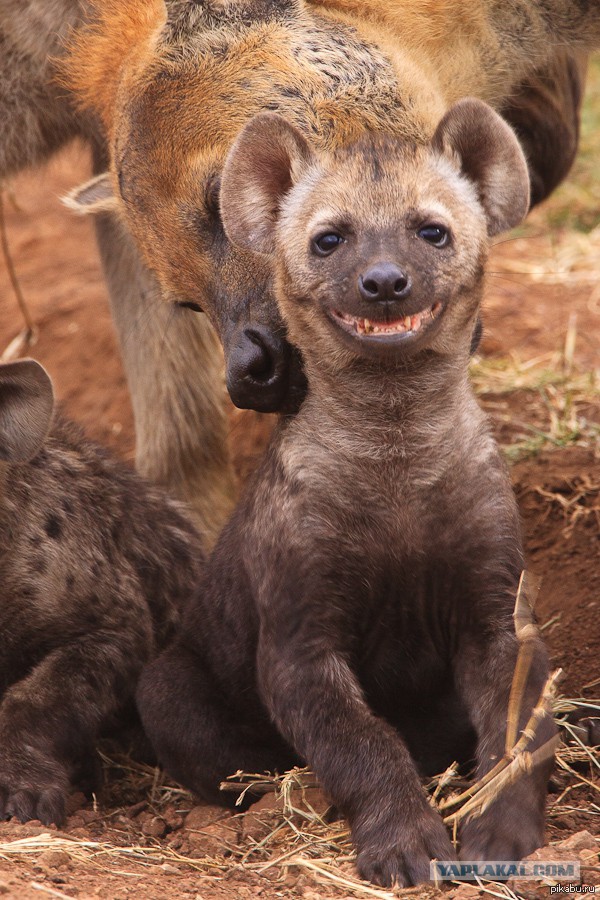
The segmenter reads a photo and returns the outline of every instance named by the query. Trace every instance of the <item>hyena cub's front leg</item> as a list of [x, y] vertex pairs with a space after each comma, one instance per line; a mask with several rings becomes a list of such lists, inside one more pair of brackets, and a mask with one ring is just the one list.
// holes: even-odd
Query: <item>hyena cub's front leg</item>
[[[501, 760], [505, 752], [509, 696], [518, 653], [518, 642], [512, 631], [512, 624], [507, 617], [506, 628], [488, 640], [480, 635], [466, 640], [460, 652], [456, 668], [458, 687], [466, 703], [477, 733], [477, 779], [482, 778]], [[501, 791], [497, 799], [479, 816], [466, 821], [460, 832], [460, 857], [466, 860], [520, 860], [543, 844], [546, 793], [553, 760], [549, 758], [539, 764], [529, 773], [523, 775], [514, 783]], [[545, 685], [549, 672], [548, 658], [542, 641], [535, 641], [533, 659], [522, 701], [517, 737], [526, 725]], [[533, 752], [552, 739], [558, 731], [549, 714], [539, 723], [535, 738], [527, 749]]]
[[326, 646], [306, 628], [291, 640], [284, 635], [286, 628], [278, 630], [263, 626], [258, 653], [260, 690], [278, 729], [314, 770], [328, 795], [349, 820], [357, 853], [357, 866], [362, 877], [377, 884], [406, 886], [429, 880], [431, 859], [452, 860], [455, 853], [441, 818], [428, 803], [413, 761], [405, 744], [393, 727], [375, 715], [365, 702], [358, 680], [347, 664], [345, 657], [332, 646]]
[[115, 711], [115, 698], [129, 693], [150, 650], [152, 639], [148, 625], [123, 622], [123, 630], [94, 632], [53, 650], [25, 678], [11, 686], [4, 695], [0, 704], [0, 818], [16, 817], [22, 821], [38, 818], [43, 824], [60, 823], [65, 817], [65, 800], [76, 771], [93, 757], [95, 740], [108, 715]]

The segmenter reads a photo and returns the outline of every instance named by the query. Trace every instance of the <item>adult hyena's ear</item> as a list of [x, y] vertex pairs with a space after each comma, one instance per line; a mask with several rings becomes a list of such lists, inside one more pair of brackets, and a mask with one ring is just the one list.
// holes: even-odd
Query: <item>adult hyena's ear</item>
[[118, 201], [115, 195], [110, 174], [106, 172], [93, 178], [69, 192], [63, 199], [64, 204], [81, 215], [87, 215], [113, 211], [118, 208]]
[[523, 220], [529, 208], [530, 185], [526, 159], [517, 138], [508, 124], [490, 107], [482, 101], [472, 98], [466, 98], [453, 105], [443, 117], [437, 128], [432, 141], [434, 148], [458, 159], [463, 174], [477, 185], [481, 202], [487, 217], [488, 234], [492, 236], [512, 228]]
[[260, 253], [271, 253], [274, 249], [274, 235], [281, 200], [306, 171], [314, 159], [313, 152], [302, 134], [282, 117], [273, 113], [264, 113], [256, 116], [245, 126], [229, 152], [222, 175], [220, 199], [221, 213], [226, 233], [234, 243]]
[[27, 359], [0, 365], [0, 460], [7, 462], [25, 462], [35, 456], [46, 438], [52, 417], [54, 402], [52, 383], [45, 369], [34, 360]]

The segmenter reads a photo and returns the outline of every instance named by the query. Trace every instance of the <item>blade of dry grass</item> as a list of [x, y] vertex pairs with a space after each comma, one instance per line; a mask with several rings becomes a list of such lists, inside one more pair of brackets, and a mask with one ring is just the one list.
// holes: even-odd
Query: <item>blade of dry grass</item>
[[509, 755], [516, 742], [524, 694], [539, 631], [533, 620], [533, 608], [540, 588], [541, 580], [530, 573], [523, 571], [520, 578], [513, 616], [515, 632], [519, 645], [519, 650], [509, 698], [505, 751]]
[[20, 356], [23, 351], [34, 345], [37, 339], [37, 330], [28, 309], [27, 304], [23, 295], [10, 249], [6, 224], [4, 197], [5, 187], [0, 182], [0, 244], [13, 291], [25, 323], [25, 329], [11, 341], [0, 358], [4, 363]]
[[445, 824], [451, 824], [474, 818], [480, 815], [497, 799], [501, 792], [524, 775], [531, 772], [535, 767], [553, 758], [562, 738], [558, 735], [533, 752], [522, 751], [512, 759], [513, 760], [495, 774], [494, 778], [488, 781], [475, 792], [471, 799], [456, 812], [444, 818]]
[[318, 863], [300, 856], [291, 859], [289, 864], [308, 869], [316, 876], [316, 880], [322, 884], [331, 883], [349, 889], [358, 894], [364, 896], [379, 898], [379, 900], [397, 900], [397, 895], [391, 892], [376, 888], [368, 883], [343, 875], [338, 874], [329, 870], [326, 865]]
[[35, 882], [31, 882], [30, 887], [35, 890], [42, 892], [56, 898], [60, 898], [60, 900], [74, 900], [71, 896], [57, 890]]

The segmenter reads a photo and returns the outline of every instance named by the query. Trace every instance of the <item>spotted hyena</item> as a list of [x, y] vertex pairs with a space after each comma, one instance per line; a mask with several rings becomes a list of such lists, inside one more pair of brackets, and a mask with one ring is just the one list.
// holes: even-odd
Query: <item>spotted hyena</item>
[[0, 606], [0, 815], [58, 823], [64, 816], [65, 798], [70, 786], [92, 769], [95, 739], [131, 704], [140, 669], [169, 639], [202, 568], [201, 540], [180, 506], [85, 438], [77, 427], [53, 415], [53, 391], [45, 370], [32, 359], [0, 365], [0, 573], [3, 591]]

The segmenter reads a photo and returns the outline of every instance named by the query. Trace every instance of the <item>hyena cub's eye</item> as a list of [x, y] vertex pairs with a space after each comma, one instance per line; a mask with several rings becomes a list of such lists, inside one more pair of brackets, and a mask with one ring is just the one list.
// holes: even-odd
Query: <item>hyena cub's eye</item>
[[328, 256], [340, 246], [344, 242], [344, 238], [339, 234], [335, 232], [328, 232], [317, 236], [313, 239], [312, 244], [313, 251], [320, 256]]
[[441, 225], [432, 224], [421, 227], [417, 232], [419, 237], [437, 248], [441, 248], [447, 245], [450, 238], [450, 234], [448, 229]]

